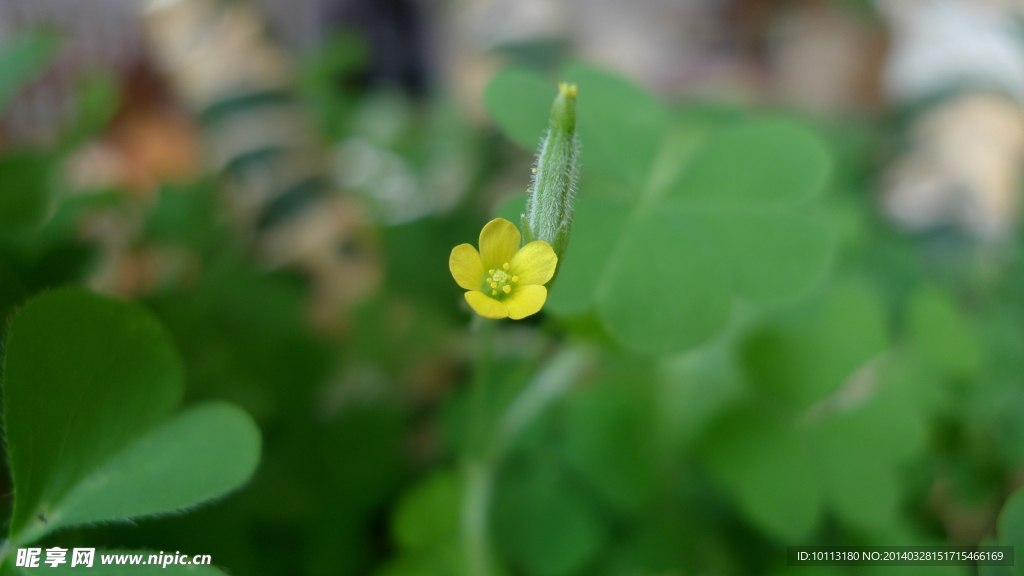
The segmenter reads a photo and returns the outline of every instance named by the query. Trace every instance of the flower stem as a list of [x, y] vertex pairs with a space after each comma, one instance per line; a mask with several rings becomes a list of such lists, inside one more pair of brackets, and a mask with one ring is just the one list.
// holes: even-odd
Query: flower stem
[[496, 466], [500, 463], [508, 448], [516, 441], [526, 428], [554, 403], [559, 400], [584, 373], [591, 368], [597, 353], [591, 348], [582, 344], [566, 344], [538, 369], [536, 374], [505, 411], [496, 424], [487, 458]]
[[488, 391], [497, 321], [476, 317], [473, 328], [478, 346], [471, 388], [468, 418], [468, 435], [463, 467], [463, 499], [460, 519], [466, 572], [467, 576], [490, 576], [489, 512], [493, 480], [493, 471], [485, 456], [485, 448], [488, 444]]
[[469, 401], [467, 455], [472, 458], [480, 457], [488, 441], [488, 391], [491, 375], [491, 368], [494, 352], [494, 341], [498, 322], [477, 316], [474, 320], [473, 330], [477, 344], [476, 357]]
[[567, 392], [593, 364], [597, 353], [589, 347], [578, 344], [565, 345], [541, 366], [536, 375], [496, 422], [489, 421], [488, 391], [495, 335], [497, 322], [479, 318], [474, 325], [478, 347], [468, 415], [469, 434], [463, 465], [463, 497], [460, 518], [466, 576], [490, 576], [493, 571], [489, 534], [489, 515], [494, 484], [495, 472], [507, 450], [530, 424]]
[[491, 572], [490, 543], [488, 531], [490, 505], [493, 482], [493, 470], [483, 459], [469, 459], [464, 463], [463, 478], [463, 487], [464, 491], [461, 515], [461, 523], [466, 572], [467, 576], [489, 576]]

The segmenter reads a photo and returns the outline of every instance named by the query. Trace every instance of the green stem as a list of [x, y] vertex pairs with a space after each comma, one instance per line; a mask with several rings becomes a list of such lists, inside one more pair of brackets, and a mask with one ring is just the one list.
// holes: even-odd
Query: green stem
[[567, 392], [571, 387], [592, 366], [597, 353], [590, 347], [580, 344], [566, 344], [539, 368], [536, 374], [499, 419], [492, 435], [492, 441], [488, 451], [488, 458], [495, 466], [501, 461], [506, 451], [532, 422]]
[[494, 340], [498, 322], [477, 316], [474, 321], [473, 330], [477, 344], [476, 359], [470, 393], [470, 400], [468, 420], [469, 430], [467, 453], [472, 458], [480, 457], [487, 443], [488, 429], [488, 390], [491, 377], [490, 371], [494, 352]]
[[488, 530], [493, 471], [485, 456], [485, 448], [488, 444], [488, 391], [497, 321], [477, 317], [473, 325], [478, 347], [470, 397], [467, 446], [463, 467], [463, 487], [464, 491], [461, 515], [461, 528], [467, 576], [489, 576], [491, 563]]
[[489, 422], [488, 392], [495, 334], [497, 322], [479, 318], [474, 326], [478, 344], [476, 363], [470, 396], [469, 435], [463, 466], [463, 498], [460, 519], [466, 572], [466, 576], [491, 576], [492, 566], [489, 532], [489, 514], [494, 482], [495, 471], [506, 451], [528, 426], [567, 391], [593, 364], [596, 354], [593, 349], [582, 345], [566, 345], [545, 362], [531, 381], [496, 422]]
[[465, 462], [463, 471], [464, 491], [461, 519], [466, 571], [467, 576], [489, 576], [491, 570], [490, 543], [488, 526], [489, 522], [489, 512], [493, 482], [493, 471], [487, 463], [480, 459], [469, 459]]

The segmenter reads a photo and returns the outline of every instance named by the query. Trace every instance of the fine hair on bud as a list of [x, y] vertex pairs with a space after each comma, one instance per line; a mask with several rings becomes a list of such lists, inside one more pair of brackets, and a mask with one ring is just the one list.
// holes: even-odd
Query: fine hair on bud
[[574, 211], [573, 205], [579, 173], [579, 161], [580, 145], [576, 130], [576, 106], [577, 86], [561, 83], [552, 108], [548, 130], [541, 142], [534, 167], [526, 209], [522, 219], [527, 241], [542, 240], [550, 244], [559, 258], [564, 254], [572, 227]]

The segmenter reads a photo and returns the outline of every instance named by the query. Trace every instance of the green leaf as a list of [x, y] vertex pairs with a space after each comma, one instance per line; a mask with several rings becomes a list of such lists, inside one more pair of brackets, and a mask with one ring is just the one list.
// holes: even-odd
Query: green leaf
[[491, 81], [484, 93], [484, 103], [492, 118], [507, 136], [521, 146], [531, 151], [537, 149], [544, 133], [547, 129], [552, 103], [557, 93], [557, 86], [536, 72], [528, 69], [511, 67], [501, 71]]
[[884, 447], [890, 429], [874, 413], [841, 415], [826, 422], [810, 436], [810, 442], [821, 480], [822, 488], [829, 503], [845, 520], [858, 527], [876, 530], [882, 525], [894, 522], [899, 495], [899, 489], [892, 464], [879, 447]]
[[592, 306], [602, 272], [605, 268], [632, 207], [626, 203], [590, 197], [581, 197], [576, 200], [575, 220], [568, 248], [559, 264], [560, 269], [556, 280], [550, 288], [549, 297], [544, 308], [557, 314], [568, 315], [581, 314]]
[[834, 392], [859, 368], [886, 349], [889, 342], [886, 319], [878, 298], [867, 285], [851, 281], [834, 285], [805, 309], [793, 312], [753, 331], [742, 346], [743, 363], [754, 384], [764, 391], [789, 402], [796, 408], [804, 408]]
[[391, 531], [399, 553], [378, 572], [378, 576], [458, 576], [465, 573], [466, 558], [461, 539], [460, 525], [462, 506], [462, 484], [456, 472], [447, 469], [437, 471], [415, 486], [398, 501], [391, 523]]
[[[694, 156], [677, 183], [662, 198], [630, 209], [628, 204], [581, 194], [572, 238], [547, 307], [551, 313], [577, 315], [593, 305], [609, 333], [624, 346], [646, 354], [673, 354], [701, 344], [724, 326], [737, 299], [768, 308], [790, 305], [808, 296], [823, 281], [832, 262], [834, 247], [830, 233], [802, 211], [800, 204], [820, 189], [829, 165], [818, 138], [799, 126], [778, 120], [751, 120], [727, 127]], [[734, 176], [761, 165], [755, 181]], [[770, 167], [779, 164], [793, 168], [778, 174]], [[736, 147], [736, 156], [727, 152]]]
[[150, 209], [146, 226], [146, 235], [154, 240], [171, 244], [182, 244], [193, 247], [200, 248], [209, 243], [213, 237], [211, 230], [215, 230], [216, 210], [214, 196], [207, 181], [188, 186], [161, 186], [154, 206]]
[[64, 137], [62, 143], [63, 149], [70, 149], [82, 144], [86, 140], [95, 136], [108, 125], [118, 110], [120, 103], [120, 88], [116, 78], [111, 74], [94, 74], [85, 78], [81, 84], [78, 96], [76, 116], [71, 129]]
[[4, 45], [0, 47], [0, 114], [4, 111], [16, 93], [39, 74], [46, 67], [56, 54], [59, 44], [57, 35], [48, 31], [36, 31], [18, 34]]
[[736, 410], [720, 418], [708, 431], [702, 446], [702, 453], [710, 469], [735, 495], [741, 508], [752, 522], [784, 542], [792, 544], [801, 542], [815, 526], [821, 513], [821, 498], [815, 478], [814, 470], [797, 433], [787, 422], [771, 417], [763, 409], [751, 407]]
[[731, 274], [733, 288], [736, 295], [751, 302], [772, 307], [796, 303], [820, 284], [832, 264], [833, 250], [830, 234], [821, 225], [802, 215], [786, 211], [734, 210], [728, 212], [710, 213], [702, 215], [710, 236], [719, 239], [722, 257]]
[[183, 371], [172, 342], [157, 319], [147, 309], [133, 303], [119, 301], [74, 289], [63, 289], [44, 294], [27, 305], [15, 317], [9, 330], [4, 375], [4, 401], [6, 432], [16, 497], [11, 524], [11, 540], [21, 543], [47, 532], [48, 517], [73, 487], [171, 414], [181, 398]]
[[60, 528], [79, 524], [173, 512], [221, 495], [248, 480], [259, 458], [260, 435], [250, 417], [238, 408], [221, 402], [202, 405], [169, 419], [182, 394], [182, 367], [170, 339], [157, 319], [143, 307], [75, 289], [63, 289], [43, 294], [16, 314], [9, 333], [4, 376], [5, 421], [15, 493], [10, 541], [22, 545]]
[[512, 559], [523, 565], [530, 573], [542, 576], [558, 576], [571, 573], [579, 569], [597, 553], [608, 536], [599, 518], [582, 495], [559, 477], [557, 469], [547, 465], [537, 466], [510, 476], [499, 488], [495, 512], [496, 543], [505, 549]]
[[462, 493], [458, 476], [450, 471], [440, 471], [425, 479], [406, 494], [399, 503], [394, 516], [392, 527], [394, 538], [397, 544], [404, 549], [416, 549], [457, 540], [458, 535], [460, 502]]
[[44, 155], [27, 152], [16, 152], [0, 155], [0, 230], [26, 228], [34, 225], [41, 221], [46, 214], [50, 203], [49, 181], [52, 165], [52, 159]]
[[442, 470], [432, 474], [408, 491], [399, 502], [392, 520], [392, 534], [400, 552], [377, 574], [384, 576], [456, 576], [465, 572], [465, 561], [459, 529], [462, 493], [460, 479], [452, 470]]
[[[400, 554], [386, 564], [377, 572], [377, 576], [463, 576], [466, 572], [464, 554], [457, 543], [449, 543], [445, 545], [441, 545], [410, 553]], [[505, 576], [496, 568], [492, 566], [492, 573], [498, 576]]]
[[[821, 507], [829, 507], [845, 524], [871, 534], [887, 534], [901, 527], [901, 491], [899, 471], [904, 462], [924, 446], [927, 436], [927, 424], [914, 393], [915, 382], [894, 377], [882, 368], [874, 368], [859, 375], [855, 393], [809, 411], [795, 413], [785, 410], [776, 418], [771, 411], [773, 404], [762, 400], [757, 405], [738, 410], [718, 421], [707, 434], [702, 447], [710, 468], [722, 482], [734, 492], [741, 507], [754, 523], [793, 543], [806, 534], [807, 518], [819, 516]], [[813, 514], [805, 506], [789, 488], [792, 483], [807, 491], [807, 498], [815, 503]], [[780, 470], [774, 466], [787, 466], [789, 470]]]
[[627, 386], [607, 385], [590, 387], [571, 396], [567, 401], [564, 430], [566, 459], [606, 501], [618, 509], [626, 511], [636, 511], [647, 501], [655, 481], [655, 440], [652, 425], [653, 406], [650, 397], [636, 388], [638, 383], [631, 378]]
[[[1018, 489], [1008, 498], [1001, 511], [998, 518], [998, 535], [1000, 545], [1014, 546], [1016, 551], [1024, 550], [1024, 489]], [[1017, 559], [1012, 573], [1019, 575], [1024, 574], [1024, 563]]]
[[223, 495], [245, 483], [256, 469], [260, 454], [260, 432], [248, 414], [234, 405], [223, 402], [211, 402], [186, 410], [150, 432], [82, 479], [50, 512], [47, 532], [63, 527], [116, 519], [136, 518], [180, 510]]
[[980, 368], [982, 350], [976, 335], [951, 298], [934, 287], [917, 291], [910, 301], [907, 314], [907, 335], [911, 347], [927, 364], [954, 375], [963, 376], [973, 374]]
[[[224, 576], [224, 572], [214, 566], [205, 564], [168, 564], [165, 568], [160, 562], [160, 556], [157, 552], [144, 550], [95, 550], [93, 566], [70, 566], [73, 549], [69, 547], [65, 558], [67, 562], [54, 568], [42, 562], [46, 558], [44, 549], [41, 554], [39, 566], [32, 568], [18, 568], [19, 573], [25, 576], [36, 576], [42, 574], [58, 576], [63, 575], [75, 576], [85, 570], [89, 575], [102, 576], [128, 574], [145, 576], [150, 575], [213, 576]], [[138, 564], [131, 564], [133, 559], [139, 559]], [[194, 558], [194, 554], [188, 556], [189, 562]], [[156, 557], [150, 565], [151, 556]], [[109, 559], [109, 564], [104, 563], [105, 558]], [[122, 560], [123, 564], [117, 564], [118, 560]]]
[[26, 285], [18, 271], [0, 253], [0, 340], [2, 340], [10, 320], [17, 307], [30, 297], [31, 291]]
[[727, 321], [732, 305], [729, 277], [718, 254], [710, 250], [695, 221], [682, 211], [667, 209], [657, 211], [651, 210], [629, 223], [604, 273], [596, 300], [597, 309], [609, 332], [623, 344], [638, 351], [657, 354], [666, 354], [697, 345], [715, 333]]
[[658, 425], [662, 440], [671, 449], [681, 449], [692, 444], [715, 417], [732, 406], [747, 393], [746, 386], [735, 358], [736, 334], [742, 327], [742, 323], [738, 322], [705, 345], [688, 352], [665, 359], [659, 363], [656, 394]]
[[583, 146], [583, 163], [607, 163], [619, 173], [626, 184], [642, 189], [648, 179], [652, 165], [662, 146], [668, 123], [668, 114], [662, 103], [632, 83], [614, 74], [595, 68], [574, 63], [563, 70], [563, 79], [578, 85], [577, 115], [580, 138]]
[[810, 132], [797, 124], [780, 119], [767, 118], [732, 125], [719, 131], [696, 155], [689, 167], [668, 193], [672, 197], [689, 202], [707, 202], [731, 204], [737, 202], [757, 205], [784, 206], [805, 200], [820, 192], [830, 171], [830, 157], [824, 144]]
[[[1002, 566], [980, 565], [977, 568], [977, 576], [1014, 576], [1015, 567], [1011, 566]], [[991, 546], [1002, 545], [996, 539], [991, 536], [987, 536], [980, 541], [979, 546]]]

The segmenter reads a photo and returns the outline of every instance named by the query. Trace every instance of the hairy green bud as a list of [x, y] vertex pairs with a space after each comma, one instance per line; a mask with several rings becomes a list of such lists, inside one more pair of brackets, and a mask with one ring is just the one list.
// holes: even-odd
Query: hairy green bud
[[527, 241], [542, 240], [550, 244], [559, 258], [563, 256], [568, 243], [573, 221], [573, 203], [578, 177], [579, 142], [576, 133], [576, 106], [577, 86], [561, 83], [551, 111], [549, 128], [541, 144], [534, 169], [525, 213], [522, 217], [522, 223]]

